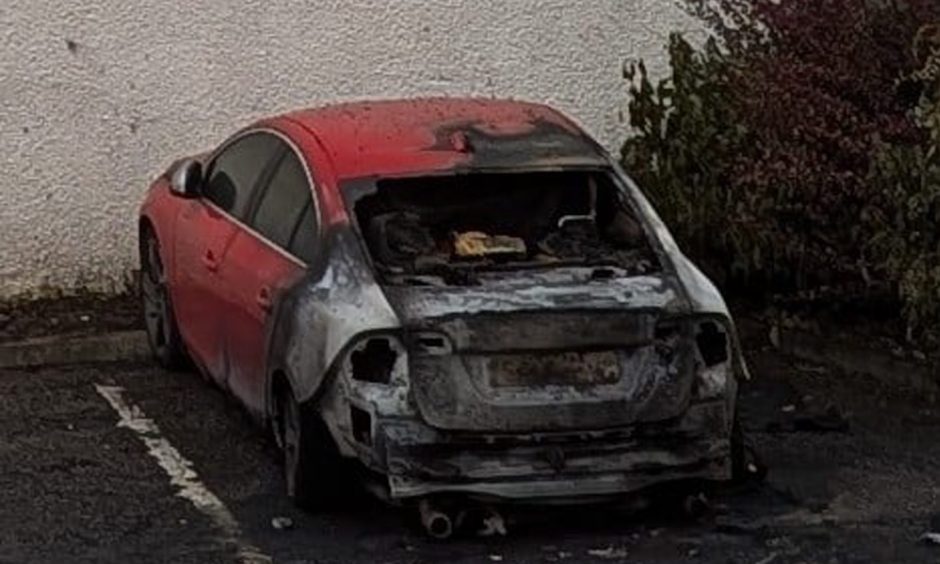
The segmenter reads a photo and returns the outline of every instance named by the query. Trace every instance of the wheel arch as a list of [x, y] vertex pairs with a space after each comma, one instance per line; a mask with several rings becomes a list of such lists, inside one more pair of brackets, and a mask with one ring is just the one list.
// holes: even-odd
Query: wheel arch
[[149, 216], [144, 214], [138, 218], [138, 251], [142, 254], [144, 250], [143, 246], [145, 234], [151, 233], [159, 239], [156, 228], [153, 221]]
[[155, 237], [158, 245], [160, 257], [166, 278], [167, 290], [170, 295], [170, 302], [173, 309], [173, 314], [177, 316], [174, 294], [175, 263], [169, 238], [160, 228], [160, 222], [155, 220], [149, 213], [142, 213], [138, 219], [138, 250], [140, 261], [140, 272], [142, 276], [144, 266], [143, 263], [145, 250], [144, 245], [145, 237], [149, 234]]
[[[172, 292], [172, 282], [174, 271], [174, 262], [173, 258], [171, 237], [168, 236], [161, 227], [160, 221], [148, 213], [142, 213], [138, 219], [138, 248], [139, 256], [143, 259], [145, 237], [150, 234], [156, 238], [160, 251], [160, 257]], [[142, 262], [140, 267], [143, 268]]]
[[[298, 397], [298, 390], [302, 390], [303, 386], [294, 375], [291, 369], [282, 364], [278, 364], [267, 372], [264, 394], [264, 411], [262, 424], [276, 434], [274, 439], [281, 440], [278, 436], [278, 407], [276, 402], [280, 394], [289, 393], [300, 406], [309, 412], [315, 412], [317, 419], [328, 431], [331, 427], [325, 418], [325, 414], [321, 411], [320, 401], [327, 392], [328, 388], [336, 383], [336, 371], [335, 366], [330, 366], [319, 385], [308, 397]], [[329, 432], [334, 443], [339, 439]]]

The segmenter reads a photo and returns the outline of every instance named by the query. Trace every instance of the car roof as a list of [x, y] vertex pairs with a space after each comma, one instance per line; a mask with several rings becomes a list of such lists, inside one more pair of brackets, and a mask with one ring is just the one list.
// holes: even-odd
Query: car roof
[[573, 122], [559, 112], [544, 105], [517, 101], [474, 98], [424, 98], [353, 102], [291, 112], [280, 117], [298, 124], [314, 134], [329, 156], [338, 178], [360, 178], [380, 176], [404, 176], [421, 172], [444, 171], [448, 169], [496, 169], [574, 165], [602, 165], [606, 163], [606, 155], [601, 147]]

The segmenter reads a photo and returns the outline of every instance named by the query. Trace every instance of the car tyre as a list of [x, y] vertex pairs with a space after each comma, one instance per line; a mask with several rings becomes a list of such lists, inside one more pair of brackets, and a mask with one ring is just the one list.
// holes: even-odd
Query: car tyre
[[157, 236], [149, 229], [145, 229], [142, 233], [140, 245], [141, 263], [141, 279], [140, 283], [143, 315], [149, 345], [154, 357], [162, 367], [173, 370], [183, 369], [188, 365], [188, 359], [174, 314]]
[[289, 389], [282, 390], [278, 397], [279, 443], [282, 449], [287, 493], [297, 506], [310, 511], [332, 508], [339, 502], [346, 489], [342, 486], [345, 482], [341, 458], [329, 433], [319, 414], [309, 407], [298, 403]]

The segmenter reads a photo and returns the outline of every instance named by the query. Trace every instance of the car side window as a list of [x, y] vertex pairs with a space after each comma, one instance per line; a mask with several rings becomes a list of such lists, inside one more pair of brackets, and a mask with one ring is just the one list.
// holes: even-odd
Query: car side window
[[235, 218], [243, 219], [248, 209], [253, 190], [265, 169], [275, 155], [282, 144], [277, 137], [264, 133], [253, 133], [238, 139], [223, 149], [210, 165], [209, 176], [204, 188], [204, 196]]
[[[313, 221], [312, 207], [312, 192], [305, 169], [298, 156], [293, 150], [287, 150], [275, 169], [267, 186], [262, 194], [252, 218], [251, 225], [258, 233], [280, 247], [290, 252], [302, 260], [309, 260], [309, 256], [304, 252], [305, 248], [295, 248], [292, 244], [292, 238], [300, 223]], [[313, 248], [313, 240], [308, 247]]]
[[308, 264], [312, 263], [314, 258], [317, 244], [317, 237], [318, 229], [315, 211], [312, 201], [306, 207], [302, 216], [294, 231], [290, 244], [290, 252], [294, 255]]

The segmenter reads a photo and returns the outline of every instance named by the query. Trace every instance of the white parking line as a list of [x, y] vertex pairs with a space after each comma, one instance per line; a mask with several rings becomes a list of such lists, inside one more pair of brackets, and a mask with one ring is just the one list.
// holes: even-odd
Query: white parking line
[[154, 458], [170, 479], [170, 483], [178, 489], [177, 495], [187, 500], [201, 512], [207, 516], [223, 535], [223, 541], [237, 550], [237, 557], [240, 562], [255, 564], [271, 562], [271, 558], [263, 554], [260, 550], [243, 539], [239, 524], [230, 511], [218, 497], [202, 483], [194, 469], [192, 462], [185, 458], [168, 440], [164, 438], [155, 422], [147, 417], [137, 405], [126, 402], [123, 396], [124, 388], [94, 384], [97, 391], [119, 415], [118, 427], [127, 428], [135, 432], [147, 448], [150, 455]]

